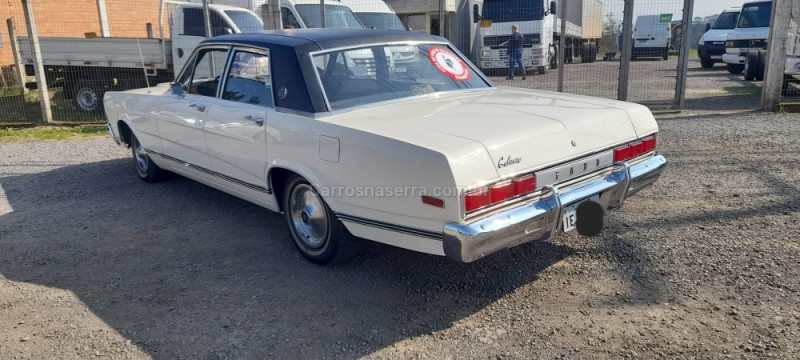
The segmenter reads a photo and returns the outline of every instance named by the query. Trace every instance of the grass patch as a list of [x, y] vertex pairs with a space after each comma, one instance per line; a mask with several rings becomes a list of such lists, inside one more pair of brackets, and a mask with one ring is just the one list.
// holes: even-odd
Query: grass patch
[[9, 128], [5, 129], [0, 129], [0, 142], [25, 142], [48, 141], [75, 140], [103, 136], [107, 136], [107, 131], [105, 127], [34, 127], [36, 128], [14, 129]]
[[762, 89], [760, 86], [754, 85], [749, 85], [745, 86], [724, 87], [723, 90], [727, 93], [733, 95], [738, 95], [742, 94], [747, 95], [756, 95], [761, 93]]

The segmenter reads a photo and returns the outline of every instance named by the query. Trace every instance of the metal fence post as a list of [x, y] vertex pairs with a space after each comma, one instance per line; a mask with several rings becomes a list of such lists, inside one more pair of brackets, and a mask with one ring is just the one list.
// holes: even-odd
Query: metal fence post
[[681, 35], [681, 41], [679, 53], [678, 72], [676, 84], [676, 89], [675, 100], [678, 109], [684, 108], [685, 103], [686, 85], [688, 69], [688, 45], [689, 33], [692, 26], [694, 0], [684, 0], [684, 6], [682, 24], [683, 27]]
[[791, 7], [791, 0], [774, 0], [772, 11], [772, 25], [768, 40], [768, 48], [765, 67], [765, 71], [762, 95], [762, 109], [769, 111], [775, 111], [780, 103], [781, 99], [781, 94], [784, 78], [784, 70], [786, 59], [786, 41], [790, 29]]
[[325, 0], [320, 0], [320, 27], [322, 28], [326, 28], [325, 8]]
[[567, 0], [561, 0], [561, 4], [559, 12], [556, 17], [556, 19], [561, 19], [559, 42], [558, 50], [556, 55], [558, 60], [558, 77], [557, 92], [563, 92], [564, 82], [564, 72], [565, 58], [566, 34], [566, 25], [567, 21], [565, 17], [567, 5], [566, 7]]
[[204, 22], [205, 32], [206, 38], [211, 38], [212, 36], [212, 32], [210, 18], [210, 13], [208, 5], [208, 0], [203, 0], [202, 2], [203, 10]]
[[41, 52], [39, 46], [38, 36], [32, 6], [29, 0], [22, 0], [25, 18], [27, 26], [29, 40], [34, 57], [34, 63], [35, 73], [40, 104], [43, 118], [49, 125], [53, 120], [48, 88], [42, 60]]
[[27, 89], [25, 86], [25, 81], [26, 77], [25, 70], [20, 51], [17, 41], [17, 37], [15, 25], [15, 20], [12, 18], [7, 19], [7, 24], [9, 32], [10, 41], [14, 59], [15, 67], [15, 74], [17, 78], [18, 83], [23, 90], [23, 93], [27, 93]]
[[438, 23], [438, 28], [439, 36], [444, 37], [445, 37], [444, 32], [444, 26], [445, 0], [439, 0], [439, 4], [438, 15], [439, 18]]
[[618, 93], [618, 100], [626, 101], [628, 97], [629, 75], [632, 50], [633, 22], [633, 18], [634, 0], [625, 0], [624, 6], [621, 48], [622, 47], [620, 62]]

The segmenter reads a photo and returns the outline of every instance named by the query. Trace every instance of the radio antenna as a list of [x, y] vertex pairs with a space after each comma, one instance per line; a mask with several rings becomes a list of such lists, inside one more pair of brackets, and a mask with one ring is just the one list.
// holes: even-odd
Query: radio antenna
[[146, 82], [148, 90], [150, 87], [150, 85], [146, 68], [144, 62], [143, 56], [139, 40], [138, 36], [136, 39], [142, 67], [144, 74], [144, 78]]

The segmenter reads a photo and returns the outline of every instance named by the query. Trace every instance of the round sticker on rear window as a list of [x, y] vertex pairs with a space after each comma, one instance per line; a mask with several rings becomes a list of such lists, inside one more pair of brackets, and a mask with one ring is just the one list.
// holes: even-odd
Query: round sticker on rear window
[[428, 53], [430, 61], [437, 67], [437, 69], [453, 80], [463, 82], [469, 80], [470, 76], [470, 72], [468, 67], [457, 55], [446, 49], [442, 48], [431, 48]]

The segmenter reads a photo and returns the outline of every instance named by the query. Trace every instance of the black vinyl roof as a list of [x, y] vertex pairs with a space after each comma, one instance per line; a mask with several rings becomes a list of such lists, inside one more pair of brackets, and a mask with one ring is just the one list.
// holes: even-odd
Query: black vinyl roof
[[222, 43], [232, 43], [260, 47], [282, 46], [296, 48], [296, 50], [314, 51], [325, 49], [348, 47], [370, 44], [390, 42], [407, 42], [416, 41], [420, 42], [447, 41], [446, 39], [436, 36], [419, 32], [392, 30], [364, 29], [347, 29], [329, 28], [323, 29], [315, 28], [310, 29], [267, 30], [258, 32], [217, 36], [204, 41], [203, 44]]
[[270, 50], [273, 90], [286, 95], [275, 99], [278, 109], [288, 109], [310, 113], [317, 113], [329, 111], [324, 100], [323, 91], [319, 84], [309, 52], [329, 49], [354, 47], [392, 42], [448, 42], [443, 38], [422, 33], [409, 31], [365, 29], [327, 29], [298, 29], [265, 31], [217, 36], [203, 41], [197, 48], [216, 45], [254, 47]]

